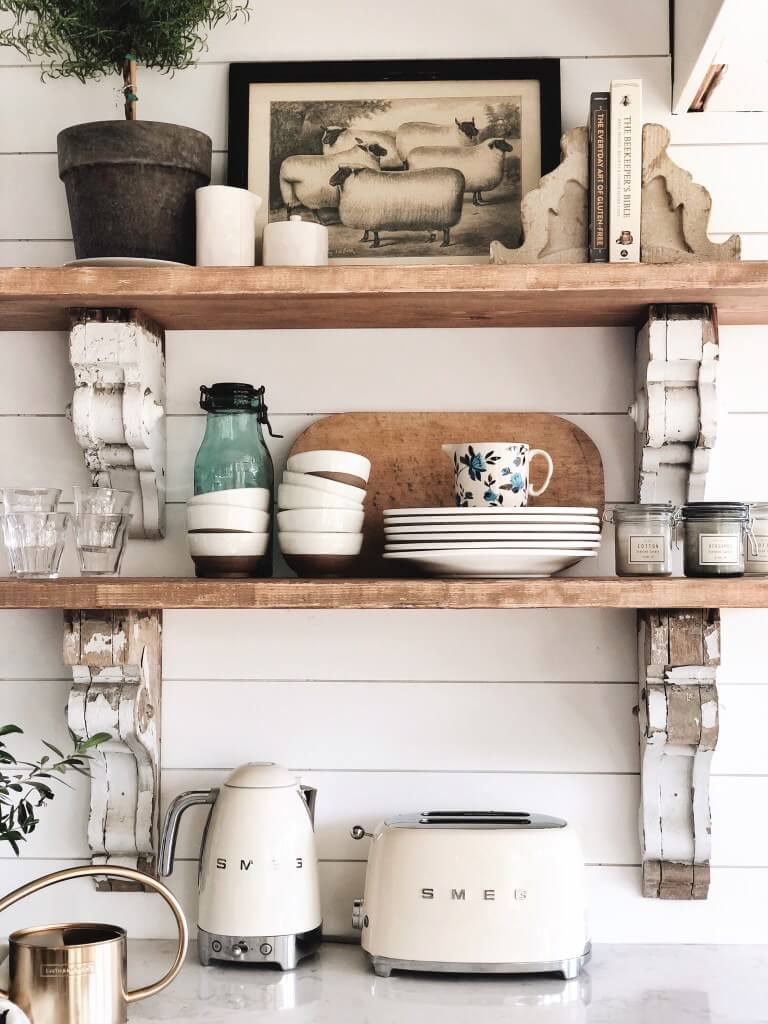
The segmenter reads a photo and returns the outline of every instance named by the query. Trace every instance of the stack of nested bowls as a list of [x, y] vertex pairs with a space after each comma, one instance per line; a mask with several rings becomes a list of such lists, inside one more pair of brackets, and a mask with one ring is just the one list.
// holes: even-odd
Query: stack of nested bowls
[[271, 491], [267, 488], [235, 488], [198, 494], [189, 499], [187, 507], [187, 527], [189, 548], [198, 577], [227, 578], [245, 578], [270, 574], [271, 504]]
[[287, 564], [301, 576], [344, 575], [350, 571], [362, 548], [364, 509], [371, 464], [364, 456], [345, 451], [319, 450], [292, 455], [288, 460], [278, 492], [278, 540]]

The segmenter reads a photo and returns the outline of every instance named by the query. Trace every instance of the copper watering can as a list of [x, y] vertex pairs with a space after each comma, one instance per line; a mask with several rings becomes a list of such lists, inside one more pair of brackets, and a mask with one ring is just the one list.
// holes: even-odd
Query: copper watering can
[[19, 930], [10, 935], [10, 994], [0, 990], [0, 997], [8, 997], [27, 1014], [32, 1024], [125, 1024], [129, 1003], [154, 995], [171, 983], [181, 969], [188, 946], [188, 930], [181, 906], [167, 887], [150, 876], [129, 868], [89, 865], [62, 870], [42, 877], [13, 891], [0, 901], [0, 913], [23, 898], [58, 882], [86, 876], [108, 876], [140, 883], [161, 894], [173, 911], [178, 929], [178, 947], [174, 963], [163, 978], [151, 985], [131, 991], [127, 990], [126, 970], [127, 934], [123, 928], [107, 924], [80, 923], [45, 926]]

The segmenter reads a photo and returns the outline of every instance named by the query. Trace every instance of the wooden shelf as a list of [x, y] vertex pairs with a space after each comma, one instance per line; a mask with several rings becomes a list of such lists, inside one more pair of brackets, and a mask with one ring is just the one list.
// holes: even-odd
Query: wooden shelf
[[615, 608], [720, 608], [768, 607], [768, 579], [744, 578], [719, 580], [616, 578], [562, 578], [515, 580], [368, 579], [287, 579], [226, 581], [189, 578], [120, 578], [102, 579], [68, 578], [51, 581], [0, 580], [0, 608], [5, 609], [269, 609], [485, 609], [598, 607]]
[[670, 303], [716, 303], [720, 322], [727, 324], [768, 323], [768, 262], [618, 265], [600, 264], [503, 266], [478, 265], [432, 266], [334, 266], [322, 268], [179, 268], [157, 269], [75, 268], [0, 268], [0, 330], [66, 329], [69, 308], [139, 308], [167, 329], [309, 328], [634, 325], [646, 318], [648, 305]]

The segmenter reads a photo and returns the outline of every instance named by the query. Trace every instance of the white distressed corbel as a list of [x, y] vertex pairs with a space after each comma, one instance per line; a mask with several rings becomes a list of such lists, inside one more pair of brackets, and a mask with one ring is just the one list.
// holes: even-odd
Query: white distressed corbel
[[719, 353], [716, 316], [713, 307], [697, 305], [650, 306], [649, 319], [638, 334], [636, 350], [635, 401], [629, 412], [636, 426], [639, 501], [646, 503], [672, 502], [676, 504], [703, 498], [711, 451], [717, 436], [717, 376]]
[[[68, 726], [78, 738], [86, 739], [102, 731], [112, 737], [91, 751], [91, 795], [88, 838], [94, 864], [128, 866], [154, 875], [157, 844], [160, 775], [161, 615], [159, 611], [108, 612], [65, 612], [64, 662], [72, 668], [73, 682], [68, 703]], [[97, 887], [103, 891], [138, 888], [106, 877], [98, 879]]]
[[695, 610], [667, 612], [645, 611], [640, 615], [639, 644], [641, 670], [639, 713], [641, 745], [641, 794], [640, 827], [643, 873], [643, 896], [673, 899], [706, 899], [709, 887], [712, 826], [709, 797], [711, 763], [718, 736], [718, 703], [716, 673], [719, 662], [719, 613], [710, 611]]
[[163, 330], [136, 310], [83, 310], [70, 331], [70, 360], [74, 370], [75, 388], [71, 411], [76, 438], [82, 448], [94, 485], [129, 490], [135, 493], [130, 536], [144, 538], [163, 537], [165, 526], [165, 466], [166, 460], [164, 335]]

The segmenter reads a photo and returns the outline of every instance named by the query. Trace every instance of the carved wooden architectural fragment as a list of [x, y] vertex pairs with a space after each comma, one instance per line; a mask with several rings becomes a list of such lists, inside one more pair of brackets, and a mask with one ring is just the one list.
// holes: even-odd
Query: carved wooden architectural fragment
[[[91, 807], [87, 835], [94, 863], [128, 866], [154, 874], [159, 809], [161, 661], [161, 615], [160, 611], [65, 612], [64, 662], [71, 667], [74, 681], [68, 703], [68, 724], [78, 738], [87, 738], [98, 732], [109, 732], [113, 738], [92, 750], [91, 773]], [[131, 885], [106, 878], [98, 880], [99, 890], [130, 889]]]
[[523, 240], [519, 248], [509, 249], [497, 241], [491, 242], [490, 257], [493, 264], [568, 263], [580, 263], [588, 261], [588, 131], [586, 126], [565, 131], [561, 139], [562, 161], [558, 167], [540, 179], [539, 187], [529, 192], [522, 200], [521, 211]]
[[734, 234], [720, 244], [709, 241], [707, 231], [712, 203], [711, 197], [706, 188], [694, 182], [690, 173], [677, 165], [666, 152], [670, 142], [669, 130], [659, 124], [644, 124], [643, 135], [641, 226], [641, 258], [642, 262], [659, 263], [728, 260], [740, 260], [741, 236]]
[[717, 409], [716, 392], [719, 351], [716, 315], [713, 307], [701, 305], [650, 306], [649, 319], [638, 334], [636, 352], [635, 402], [629, 412], [637, 427], [636, 444], [639, 501], [646, 503], [671, 502], [676, 504], [702, 498], [712, 449], [715, 443], [717, 430]]
[[640, 666], [641, 806], [640, 824], [643, 866], [643, 896], [675, 899], [705, 899], [708, 893], [711, 846], [711, 824], [709, 793], [711, 761], [718, 739], [718, 701], [715, 672], [719, 661], [719, 612], [695, 610], [664, 613], [647, 611], [641, 613], [639, 635]]
[[82, 310], [70, 333], [70, 357], [75, 377], [72, 417], [76, 436], [95, 485], [135, 491], [130, 536], [157, 539], [165, 533], [165, 464], [166, 460], [164, 332], [136, 310]]

